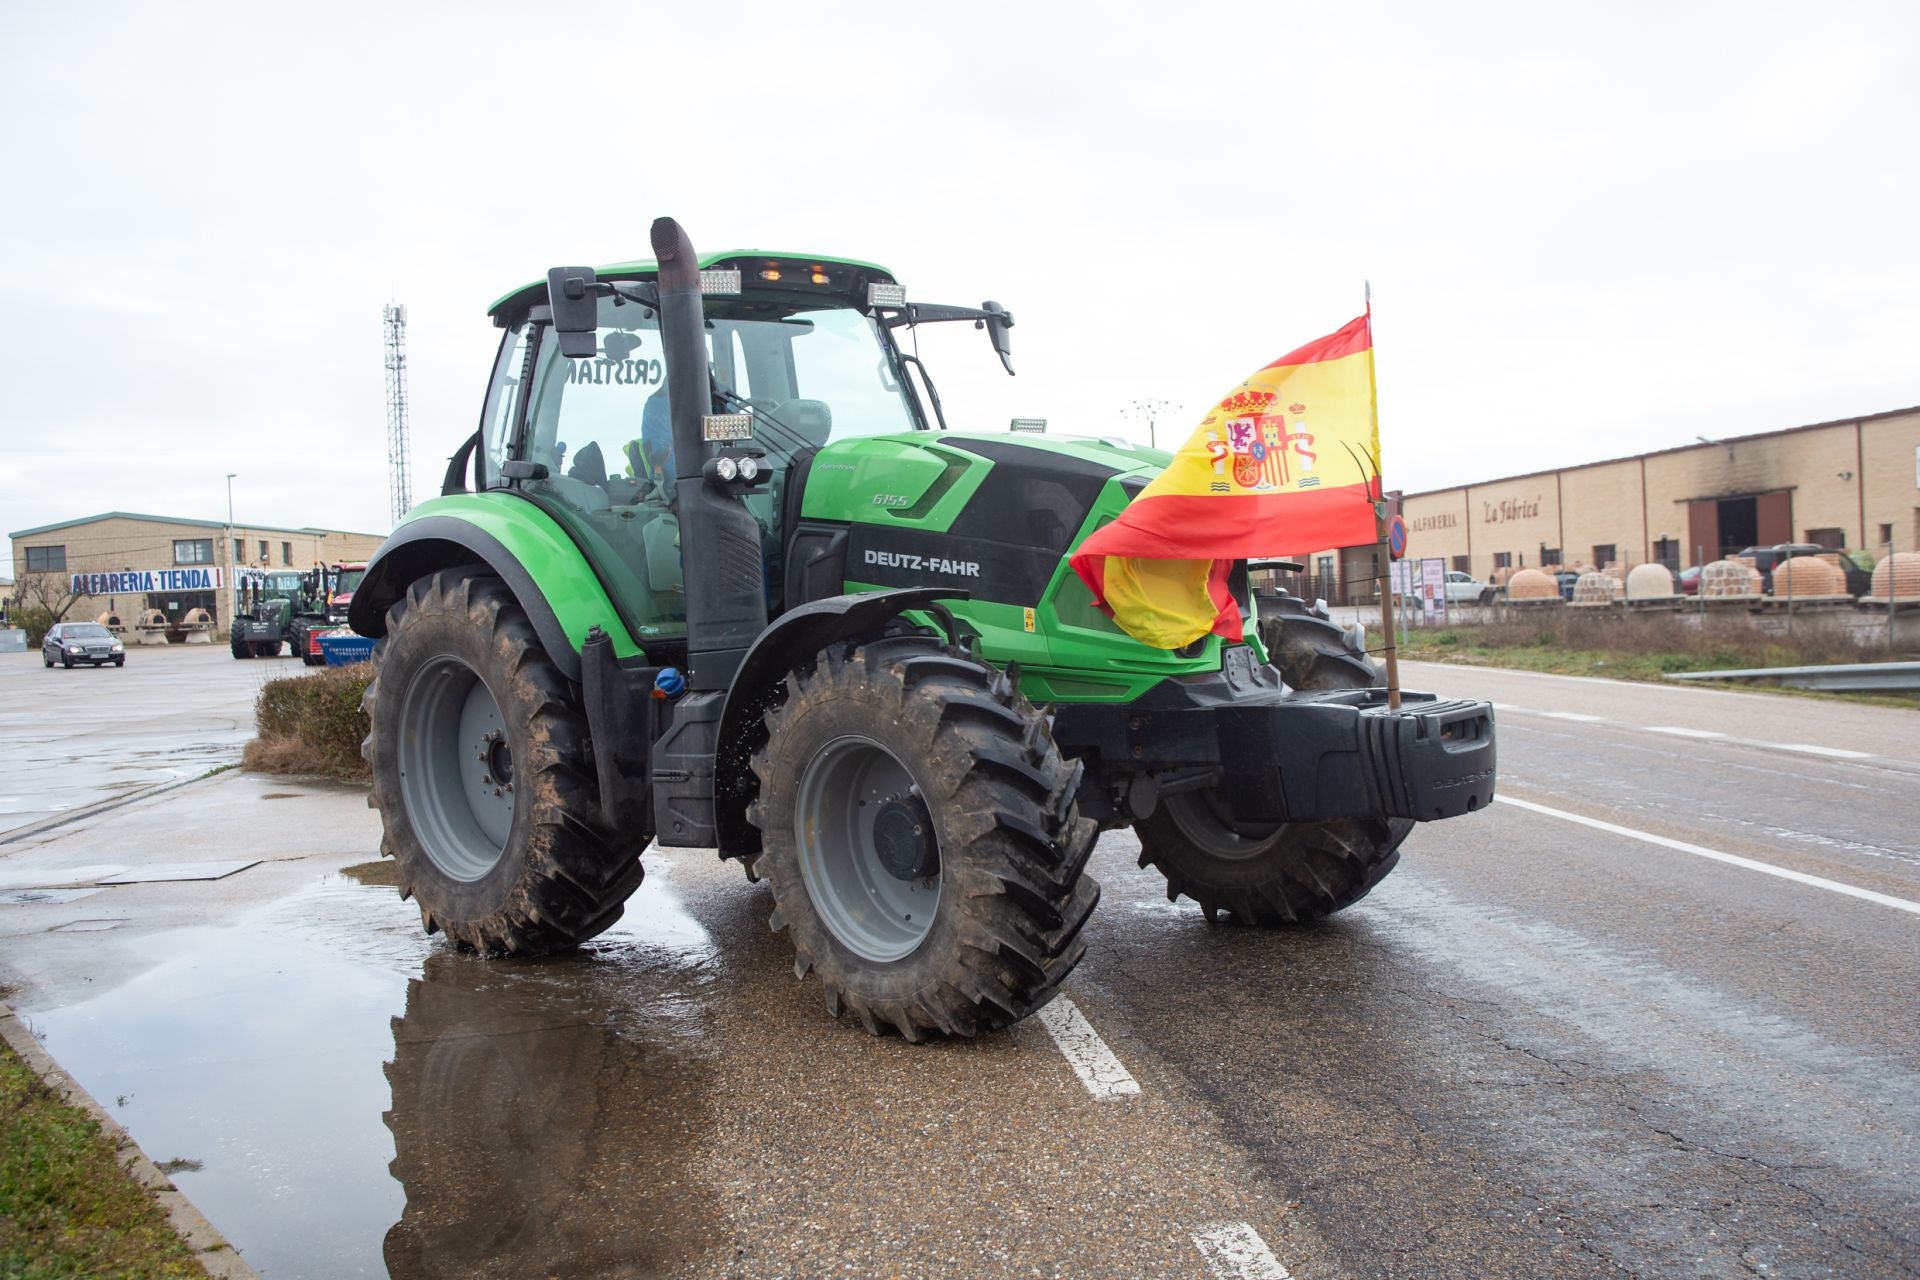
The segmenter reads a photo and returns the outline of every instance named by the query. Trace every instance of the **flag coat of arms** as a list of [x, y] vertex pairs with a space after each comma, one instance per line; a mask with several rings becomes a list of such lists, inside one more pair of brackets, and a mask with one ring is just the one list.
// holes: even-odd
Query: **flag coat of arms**
[[1364, 314], [1332, 334], [1307, 344], [1257, 371], [1214, 406], [1164, 470], [1111, 522], [1085, 538], [1069, 562], [1116, 625], [1150, 646], [1174, 650], [1211, 633], [1242, 640], [1242, 616], [1227, 587], [1233, 560], [1372, 543], [1378, 537], [1374, 502], [1381, 494], [1370, 318]]

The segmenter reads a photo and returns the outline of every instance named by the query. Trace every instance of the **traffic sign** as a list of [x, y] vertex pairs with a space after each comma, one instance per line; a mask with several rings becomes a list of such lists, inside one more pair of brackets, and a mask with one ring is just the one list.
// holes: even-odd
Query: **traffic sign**
[[1391, 560], [1399, 560], [1404, 556], [1407, 548], [1407, 527], [1402, 517], [1397, 514], [1391, 518], [1388, 528], [1388, 543]]

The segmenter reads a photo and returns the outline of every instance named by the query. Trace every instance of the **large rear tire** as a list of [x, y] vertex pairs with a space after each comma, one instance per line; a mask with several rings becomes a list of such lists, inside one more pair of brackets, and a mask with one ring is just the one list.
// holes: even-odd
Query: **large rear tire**
[[372, 768], [372, 798], [384, 821], [383, 853], [394, 858], [401, 895], [416, 899], [427, 932], [442, 931], [461, 948], [485, 954], [540, 954], [563, 950], [602, 932], [622, 915], [622, 904], [643, 878], [638, 853], [652, 833], [612, 831], [602, 816], [585, 719], [572, 686], [548, 657], [524, 611], [500, 579], [470, 570], [447, 570], [417, 581], [389, 611], [386, 635], [375, 648], [376, 677], [362, 700], [372, 726], [362, 751]]
[[[1169, 901], [1184, 895], [1198, 903], [1209, 921], [1217, 921], [1223, 911], [1242, 924], [1269, 925], [1306, 924], [1359, 902], [1397, 863], [1399, 847], [1414, 824], [1406, 819], [1339, 819], [1318, 823], [1256, 824], [1237, 821], [1228, 796], [1215, 787], [1164, 796], [1151, 816], [1134, 824], [1142, 845], [1140, 866], [1157, 866], [1166, 877]], [[1306, 691], [1375, 687], [1384, 682], [1354, 634], [1340, 629], [1324, 612], [1290, 596], [1261, 598], [1261, 638], [1289, 686]]]
[[969, 1036], [1008, 1025], [1045, 1004], [1085, 952], [1080, 932], [1098, 899], [1098, 885], [1083, 873], [1097, 829], [1074, 805], [1080, 769], [1063, 760], [1041, 715], [1015, 691], [1005, 674], [916, 636], [829, 648], [786, 681], [784, 702], [768, 714], [769, 739], [751, 762], [761, 788], [748, 816], [762, 832], [763, 852], [754, 869], [769, 880], [775, 903], [771, 926], [788, 932], [794, 946], [796, 975], [817, 972], [830, 1014], [850, 1013], [874, 1035], [891, 1028], [912, 1042], [934, 1034]]

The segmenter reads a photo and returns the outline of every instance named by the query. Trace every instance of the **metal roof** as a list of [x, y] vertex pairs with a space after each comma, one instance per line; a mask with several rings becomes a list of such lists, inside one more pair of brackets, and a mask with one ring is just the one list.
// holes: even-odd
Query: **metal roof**
[[[117, 518], [184, 526], [224, 532], [229, 527], [224, 520], [203, 521], [177, 517], [121, 511], [103, 513], [11, 532], [7, 536], [11, 539], [19, 539]], [[387, 535], [328, 529], [312, 526], [293, 528], [236, 521], [231, 527], [236, 530], [316, 535], [337, 534], [379, 538]]]

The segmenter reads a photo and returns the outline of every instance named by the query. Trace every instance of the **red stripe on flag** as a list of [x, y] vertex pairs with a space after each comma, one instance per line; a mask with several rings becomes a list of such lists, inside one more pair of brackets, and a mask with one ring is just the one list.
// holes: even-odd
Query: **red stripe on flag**
[[1371, 341], [1369, 316], [1361, 315], [1334, 333], [1315, 340], [1270, 363], [1266, 368], [1325, 362], [1370, 349]]
[[1211, 631], [1230, 642], [1239, 642], [1244, 639], [1241, 609], [1232, 596], [1229, 580], [1233, 561], [1216, 559], [1210, 572], [1208, 584], [1209, 596], [1217, 611]]
[[1145, 494], [1133, 501], [1116, 520], [1091, 534], [1070, 557], [1077, 571], [1090, 559], [1105, 556], [1192, 559], [1234, 559], [1371, 543], [1377, 535], [1371, 500], [1378, 495], [1377, 482], [1291, 492], [1240, 494]]

